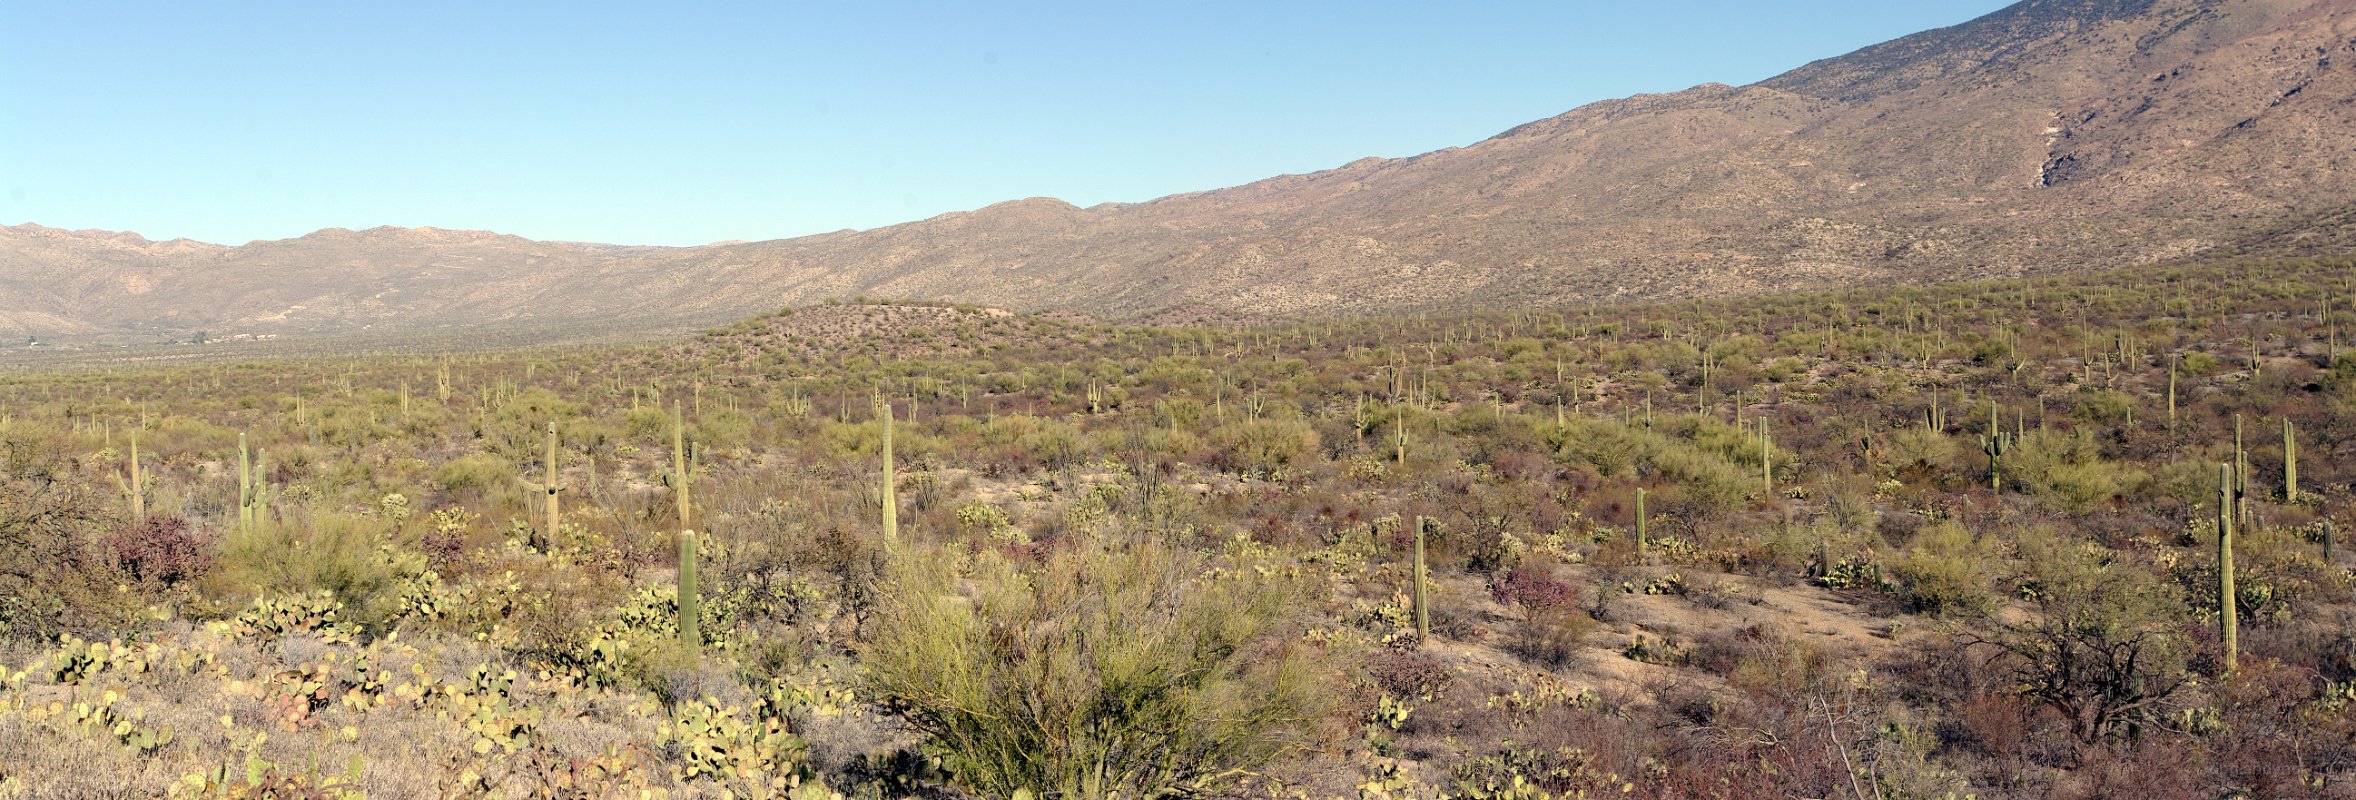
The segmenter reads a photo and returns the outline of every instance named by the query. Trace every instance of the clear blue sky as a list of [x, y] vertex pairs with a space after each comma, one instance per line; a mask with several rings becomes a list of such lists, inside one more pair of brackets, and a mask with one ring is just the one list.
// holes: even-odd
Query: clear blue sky
[[2005, 5], [2001, 0], [1546, 2], [628, 3], [60, 2], [0, 1], [0, 221], [103, 228], [227, 243], [294, 236], [322, 227], [419, 226], [490, 229], [536, 238], [650, 244], [692, 244], [873, 227], [1035, 195], [1081, 203], [1131, 201], [1465, 144], [1591, 101], [1712, 81], [1739, 84], [1917, 30], [1961, 22]]

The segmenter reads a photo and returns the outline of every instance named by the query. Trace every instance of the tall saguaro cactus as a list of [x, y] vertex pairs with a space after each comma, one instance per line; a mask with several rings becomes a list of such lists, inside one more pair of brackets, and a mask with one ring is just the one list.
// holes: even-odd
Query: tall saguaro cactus
[[2169, 379], [2167, 393], [2167, 403], [2168, 421], [2170, 429], [2174, 430], [2177, 424], [2177, 401], [2178, 367], [2175, 362], [2171, 362], [2169, 368]]
[[2232, 485], [2232, 505], [2238, 521], [2246, 527], [2249, 523], [2250, 515], [2247, 498], [2249, 487], [2249, 471], [2247, 452], [2244, 443], [2244, 421], [2242, 415], [2236, 414], [2234, 420], [2235, 427], [2234, 442], [2234, 455]]
[[2286, 503], [2296, 503], [2299, 497], [2298, 480], [2298, 445], [2295, 424], [2287, 418], [2281, 422], [2284, 457], [2284, 498]]
[[252, 459], [252, 449], [245, 448], [245, 433], [238, 433], [238, 532], [254, 533], [254, 506], [258, 506], [257, 501], [262, 494], [254, 491], [254, 459]]
[[2220, 632], [2225, 652], [2225, 667], [2229, 673], [2238, 667], [2238, 597], [2236, 588], [2233, 547], [2234, 529], [2233, 512], [2229, 509], [2234, 499], [2236, 478], [2232, 465], [2220, 464], [2219, 504], [2217, 513], [2220, 622]]
[[1395, 402], [1393, 406], [1394, 414], [1393, 422], [1396, 463], [1403, 466], [1405, 462], [1410, 435], [1407, 424], [1405, 406]]
[[557, 425], [552, 419], [548, 424], [545, 463], [545, 480], [535, 489], [546, 495], [546, 528], [541, 537], [548, 543], [553, 544], [560, 529], [561, 518], [559, 497], [563, 489], [559, 482], [558, 449], [559, 443]]
[[2001, 493], [2001, 461], [2004, 454], [2010, 451], [2016, 443], [2016, 435], [2001, 431], [1998, 406], [1991, 404], [1989, 422], [1989, 434], [1983, 438], [1983, 452], [1989, 457], [1990, 483], [1992, 493]]
[[690, 530], [683, 530], [679, 535], [678, 614], [678, 626], [681, 643], [692, 652], [700, 650], [702, 639], [700, 631], [700, 605], [697, 587], [698, 542], [696, 533]]
[[672, 480], [680, 529], [684, 531], [691, 527], [691, 508], [690, 485], [693, 479], [690, 475], [684, 435], [684, 424], [683, 411], [679, 401], [674, 400], [674, 421], [672, 442], [673, 460]]
[[1428, 574], [1425, 547], [1428, 522], [1426, 517], [1419, 516], [1415, 518], [1413, 553], [1412, 597], [1415, 627], [1419, 643], [1429, 639], [1430, 633], [1429, 619]]
[[146, 517], [143, 479], [137, 430], [132, 430], [129, 439], [129, 457], [125, 475], [116, 479], [126, 494], [134, 522], [144, 522]]
[[1640, 487], [1636, 489], [1635, 514], [1637, 557], [1641, 563], [1646, 559], [1649, 545], [1647, 527], [1646, 496], [1646, 488]]
[[894, 411], [888, 401], [879, 403], [882, 425], [882, 473], [880, 483], [880, 496], [884, 542], [887, 552], [896, 552], [899, 541], [896, 493], [896, 474], [892, 436]]

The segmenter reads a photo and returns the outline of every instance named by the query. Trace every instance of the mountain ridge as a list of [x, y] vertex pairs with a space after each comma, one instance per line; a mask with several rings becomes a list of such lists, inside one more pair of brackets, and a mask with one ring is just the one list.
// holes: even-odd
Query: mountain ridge
[[163, 335], [197, 326], [274, 333], [468, 328], [567, 320], [642, 328], [717, 323], [773, 308], [855, 296], [925, 299], [1122, 318], [1251, 319], [1729, 294], [2011, 276], [2163, 263], [2238, 253], [2277, 255], [2346, 247], [2346, 195], [2356, 171], [2356, 7], [2329, 0], [2027, 0], [1969, 22], [1898, 38], [1741, 87], [1714, 83], [1592, 103], [1461, 146], [1128, 203], [1079, 207], [1056, 198], [1023, 198], [891, 226], [775, 240], [668, 247], [533, 241], [503, 234], [386, 227], [226, 246], [185, 244], [162, 258], [146, 247], [0, 230], [0, 334]]

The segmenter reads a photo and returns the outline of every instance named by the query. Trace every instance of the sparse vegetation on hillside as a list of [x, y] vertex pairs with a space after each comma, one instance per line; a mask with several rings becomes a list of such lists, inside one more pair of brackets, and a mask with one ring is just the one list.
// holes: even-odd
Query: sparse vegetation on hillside
[[1716, 797], [2342, 797], [2356, 777], [2356, 588], [2345, 549], [2356, 412], [2352, 263], [2266, 262], [2039, 280], [1652, 305], [1215, 329], [1129, 327], [943, 307], [858, 303], [772, 315], [664, 347], [332, 358], [10, 374], [0, 390], [0, 796], [369, 797]]

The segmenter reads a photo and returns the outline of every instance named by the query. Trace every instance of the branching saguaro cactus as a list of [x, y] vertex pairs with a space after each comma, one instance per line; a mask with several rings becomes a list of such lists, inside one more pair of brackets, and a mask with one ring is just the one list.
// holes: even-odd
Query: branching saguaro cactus
[[1426, 556], [1426, 533], [1429, 526], [1427, 517], [1417, 516], [1414, 524], [1412, 598], [1415, 627], [1419, 644], [1430, 637], [1429, 613], [1430, 603], [1428, 592], [1429, 577]]
[[239, 474], [240, 484], [239, 507], [239, 527], [242, 532], [251, 533], [267, 503], [270, 490], [267, 481], [267, 461], [265, 452], [249, 451], [246, 434], [241, 433], [239, 439]]
[[2233, 546], [2234, 515], [2230, 508], [2234, 499], [2236, 477], [2232, 465], [2220, 464], [2219, 477], [2219, 503], [2217, 512], [2220, 632], [2225, 654], [2225, 670], [2231, 672], [2238, 668], [2238, 596], [2236, 591]]
[[1990, 433], [1983, 437], [1983, 452], [1989, 457], [1990, 484], [1992, 493], [2001, 493], [2001, 465], [2003, 456], [2017, 443], [2016, 434], [2004, 432], [2000, 429], [1997, 406], [1991, 405], [1990, 424]]

